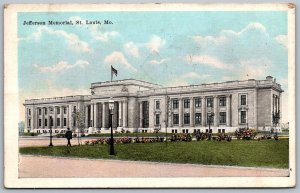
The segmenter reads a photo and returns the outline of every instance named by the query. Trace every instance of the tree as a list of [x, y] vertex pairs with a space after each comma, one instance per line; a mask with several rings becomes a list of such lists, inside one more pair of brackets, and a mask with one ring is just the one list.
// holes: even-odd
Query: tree
[[[76, 128], [77, 126], [77, 131], [78, 145], [81, 145], [81, 135], [84, 131], [85, 125], [85, 114], [84, 109], [77, 109], [73, 111], [72, 116], [74, 120], [75, 118]], [[76, 130], [75, 131], [76, 133]]]
[[19, 135], [22, 135], [24, 133], [25, 125], [24, 121], [21, 121], [18, 123]]

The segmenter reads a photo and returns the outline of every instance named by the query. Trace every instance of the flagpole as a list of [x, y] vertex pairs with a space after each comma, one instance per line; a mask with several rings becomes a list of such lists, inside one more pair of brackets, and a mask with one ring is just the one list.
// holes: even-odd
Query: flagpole
[[112, 69], [112, 65], [111, 67], [111, 81], [112, 83], [113, 74]]

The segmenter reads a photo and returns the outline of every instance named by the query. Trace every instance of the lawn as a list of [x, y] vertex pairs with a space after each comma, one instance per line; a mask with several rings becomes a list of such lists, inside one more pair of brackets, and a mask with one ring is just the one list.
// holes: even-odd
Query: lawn
[[279, 141], [271, 140], [254, 141], [240, 140], [233, 140], [232, 142], [222, 141], [223, 142], [212, 141], [174, 142], [162, 143], [144, 143], [116, 144], [115, 146], [116, 156], [109, 156], [109, 145], [91, 145], [73, 146], [70, 148], [63, 146], [56, 146], [51, 148], [47, 147], [28, 147], [20, 148], [20, 154], [26, 154], [41, 155], [67, 157], [97, 158], [108, 159], [131, 160], [154, 161], [158, 162], [187, 163], [211, 165], [247, 166], [254, 167], [287, 168], [288, 168], [288, 163], [289, 153], [288, 155], [289, 146], [287, 139], [277, 140]]

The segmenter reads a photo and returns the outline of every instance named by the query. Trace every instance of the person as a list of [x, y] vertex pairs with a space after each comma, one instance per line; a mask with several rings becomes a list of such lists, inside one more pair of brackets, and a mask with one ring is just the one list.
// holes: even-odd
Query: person
[[65, 139], [66, 137], [68, 141], [67, 146], [71, 146], [70, 140], [72, 139], [72, 132], [69, 127], [68, 129], [67, 127], [67, 131], [65, 135]]

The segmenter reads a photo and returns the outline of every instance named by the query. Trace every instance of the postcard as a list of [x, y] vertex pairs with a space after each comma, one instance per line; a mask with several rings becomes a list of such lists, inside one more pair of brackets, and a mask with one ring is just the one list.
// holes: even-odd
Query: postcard
[[10, 188], [162, 188], [279, 187], [294, 187], [296, 167], [295, 158], [295, 6], [291, 4], [9, 4], [4, 7], [4, 57], [5, 151], [5, 187]]

